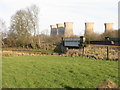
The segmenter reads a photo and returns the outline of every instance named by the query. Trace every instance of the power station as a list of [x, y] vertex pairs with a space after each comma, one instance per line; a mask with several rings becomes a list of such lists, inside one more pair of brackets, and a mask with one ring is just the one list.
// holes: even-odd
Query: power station
[[69, 37], [73, 36], [73, 22], [66, 22], [64, 23], [65, 29], [64, 35], [65, 37]]
[[94, 23], [90, 22], [86, 22], [88, 23], [85, 23], [85, 35], [90, 35], [94, 33]]
[[58, 26], [54, 25], [49, 26], [51, 27], [51, 36], [56, 36], [57, 34], [57, 27]]
[[65, 24], [57, 24], [57, 29], [58, 35], [63, 36], [65, 31], [64, 28], [65, 30], [64, 25]]
[[73, 32], [73, 22], [64, 22], [64, 24], [62, 24], [50, 25], [51, 29], [51, 36], [56, 36], [57, 35], [66, 37], [70, 37], [74, 35]]
[[[64, 24], [62, 24], [50, 25], [51, 29], [51, 36], [55, 36], [58, 35], [59, 36], [70, 37], [74, 35], [73, 32], [74, 31], [73, 28], [73, 22], [64, 22]], [[85, 29], [84, 36], [89, 35], [95, 34], [94, 33], [94, 23], [92, 22], [86, 22], [85, 25]], [[113, 30], [113, 23], [104, 23], [105, 29], [105, 33], [108, 32], [114, 31]]]
[[105, 25], [105, 32], [109, 32], [113, 31], [113, 23], [107, 23], [103, 24]]

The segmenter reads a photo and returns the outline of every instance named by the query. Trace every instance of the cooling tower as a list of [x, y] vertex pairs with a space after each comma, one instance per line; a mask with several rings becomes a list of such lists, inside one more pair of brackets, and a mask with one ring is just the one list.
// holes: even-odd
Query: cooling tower
[[85, 23], [85, 35], [90, 35], [94, 33], [94, 23]]
[[58, 35], [63, 36], [64, 35], [65, 27], [64, 29], [64, 24], [57, 24]]
[[65, 31], [64, 34], [65, 37], [69, 37], [73, 36], [73, 22], [64, 22]]
[[105, 32], [109, 32], [113, 30], [113, 23], [107, 23], [103, 24], [105, 25]]
[[50, 25], [51, 29], [51, 36], [56, 36], [57, 34], [57, 26], [55, 25]]

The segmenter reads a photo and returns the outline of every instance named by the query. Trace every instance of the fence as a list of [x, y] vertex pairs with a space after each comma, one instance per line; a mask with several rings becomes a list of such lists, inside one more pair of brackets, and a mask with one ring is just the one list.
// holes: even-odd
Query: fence
[[88, 45], [87, 47], [79, 49], [76, 49], [68, 50], [67, 54], [71, 54], [71, 53], [75, 55], [77, 54], [82, 55], [89, 57], [92, 57], [98, 59], [104, 59], [115, 60], [119, 60], [119, 56], [118, 55], [120, 52], [120, 46], [116, 46], [106, 45]]

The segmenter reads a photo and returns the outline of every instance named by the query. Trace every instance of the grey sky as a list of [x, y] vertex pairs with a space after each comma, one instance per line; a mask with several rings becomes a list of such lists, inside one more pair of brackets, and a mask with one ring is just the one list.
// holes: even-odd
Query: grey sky
[[53, 25], [58, 23], [62, 23], [70, 21], [70, 22], [74, 22], [74, 34], [81, 35], [84, 33], [85, 26], [84, 23], [87, 22], [93, 22], [95, 23], [94, 28], [95, 26], [95, 31], [96, 33], [100, 33], [104, 32], [104, 23], [109, 22], [115, 23], [114, 24], [114, 29], [117, 29], [118, 23], [118, 1], [120, 0], [0, 0], [0, 18], [2, 18], [7, 24], [7, 26], [9, 26], [11, 17], [17, 10], [26, 8], [27, 7], [33, 4], [36, 4], [40, 9], [40, 32], [46, 29], [48, 29], [50, 32], [50, 25]]

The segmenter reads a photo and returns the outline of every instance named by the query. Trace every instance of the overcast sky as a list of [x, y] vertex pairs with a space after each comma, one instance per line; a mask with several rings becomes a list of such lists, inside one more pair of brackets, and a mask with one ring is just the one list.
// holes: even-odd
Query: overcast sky
[[23, 9], [32, 5], [32, 4], [36, 4], [40, 9], [40, 13], [39, 15], [40, 21], [39, 25], [40, 29], [40, 32], [46, 30], [48, 30], [50, 33], [50, 25], [54, 25], [58, 23], [70, 22], [74, 22], [74, 34], [78, 35], [82, 35], [84, 34], [85, 26], [84, 22], [92, 22], [96, 23], [94, 25], [95, 30], [93, 30], [97, 33], [101, 33], [104, 32], [104, 23], [114, 23], [114, 29], [118, 29], [118, 1], [120, 0], [0, 0], [0, 18], [2, 18], [6, 23], [7, 27], [9, 27], [10, 23], [10, 19], [13, 14], [15, 14], [16, 11], [20, 9]]

